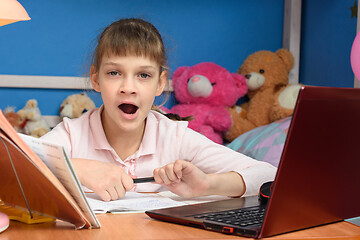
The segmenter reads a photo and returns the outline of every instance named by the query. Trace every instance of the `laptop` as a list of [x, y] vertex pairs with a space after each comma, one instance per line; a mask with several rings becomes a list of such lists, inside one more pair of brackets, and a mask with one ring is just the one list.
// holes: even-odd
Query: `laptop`
[[[267, 202], [261, 201], [258, 196], [243, 197], [199, 204], [147, 211], [147, 215], [154, 219], [186, 225], [224, 233], [256, 238], [261, 238], [335, 222], [354, 217], [360, 216], [360, 193], [359, 189], [360, 183], [360, 89], [350, 88], [320, 87], [305, 86], [300, 89], [292, 120], [274, 181], [271, 185], [271, 195]], [[245, 212], [252, 211], [261, 219], [242, 222], [247, 215]]]

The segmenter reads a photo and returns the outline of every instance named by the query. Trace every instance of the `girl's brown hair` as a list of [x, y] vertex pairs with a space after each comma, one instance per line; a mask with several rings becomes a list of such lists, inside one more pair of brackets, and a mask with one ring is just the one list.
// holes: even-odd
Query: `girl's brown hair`
[[104, 54], [110, 55], [125, 56], [131, 55], [140, 56], [145, 56], [158, 63], [160, 67], [160, 71], [167, 69], [167, 59], [162, 38], [157, 29], [150, 23], [141, 19], [135, 18], [129, 18], [127, 19], [122, 19], [112, 23], [101, 33], [98, 39], [98, 43], [93, 54], [91, 65], [94, 66], [96, 71], [98, 71]]

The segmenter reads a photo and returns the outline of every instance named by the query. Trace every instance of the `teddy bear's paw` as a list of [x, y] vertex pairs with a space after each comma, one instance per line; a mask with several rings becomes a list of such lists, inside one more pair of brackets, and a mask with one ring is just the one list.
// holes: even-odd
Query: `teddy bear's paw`
[[279, 95], [278, 99], [280, 106], [289, 109], [294, 109], [296, 103], [300, 88], [303, 87], [299, 84], [294, 84], [296, 85], [291, 85], [285, 88]]
[[34, 120], [36, 116], [35, 112], [31, 111], [32, 112], [28, 112], [27, 117], [27, 119], [33, 120], [33, 118]]
[[247, 110], [244, 108], [238, 105], [234, 105], [233, 107], [229, 108], [230, 116], [231, 114], [232, 121], [234, 121], [240, 117], [241, 118], [245, 119], [247, 116]]
[[233, 141], [236, 138], [246, 132], [256, 127], [254, 124], [247, 119], [241, 118], [236, 118], [231, 127], [230, 130], [225, 133], [225, 139], [229, 142]]
[[208, 138], [209, 139], [215, 142], [215, 143], [222, 144], [223, 142], [222, 138], [219, 134], [215, 132], [213, 128], [207, 125], [203, 125], [205, 126], [201, 126], [197, 131]]
[[246, 118], [247, 114], [247, 111], [243, 108], [242, 107], [237, 105], [237, 106], [234, 107], [235, 112], [241, 117], [244, 118]]
[[19, 115], [20, 120], [24, 121], [26, 118], [26, 111], [24, 110], [20, 110], [16, 113]]
[[39, 128], [37, 129], [32, 132], [31, 131], [31, 136], [38, 138], [42, 137], [44, 135], [48, 132], [48, 130], [44, 128]]
[[258, 89], [264, 85], [265, 81], [265, 77], [261, 74], [255, 72], [251, 72], [251, 73], [245, 75], [247, 85], [249, 90], [254, 90]]

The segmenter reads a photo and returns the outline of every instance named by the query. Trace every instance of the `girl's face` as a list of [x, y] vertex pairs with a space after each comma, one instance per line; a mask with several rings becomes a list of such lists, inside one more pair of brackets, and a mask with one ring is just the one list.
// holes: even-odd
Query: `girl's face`
[[109, 56], [105, 54], [102, 59], [98, 72], [95, 71], [94, 66], [91, 70], [90, 78], [94, 89], [101, 93], [104, 105], [104, 110], [102, 115], [102, 119], [105, 129], [117, 132], [130, 133], [134, 131], [143, 131], [146, 118], [153, 104], [155, 97], [160, 95], [164, 88], [166, 81], [166, 73], [164, 70], [160, 75], [160, 66], [155, 62], [146, 57], [130, 56], [117, 56], [113, 55]]

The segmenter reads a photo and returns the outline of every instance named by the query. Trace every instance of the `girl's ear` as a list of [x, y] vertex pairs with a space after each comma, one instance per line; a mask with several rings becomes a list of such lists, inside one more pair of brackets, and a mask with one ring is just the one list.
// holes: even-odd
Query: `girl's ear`
[[165, 70], [163, 70], [160, 75], [159, 83], [157, 88], [156, 95], [157, 96], [161, 95], [164, 89], [167, 82], [167, 71]]
[[93, 87], [95, 91], [100, 92], [100, 88], [99, 83], [98, 74], [96, 70], [95, 66], [91, 66], [90, 73], [90, 78], [92, 86]]

